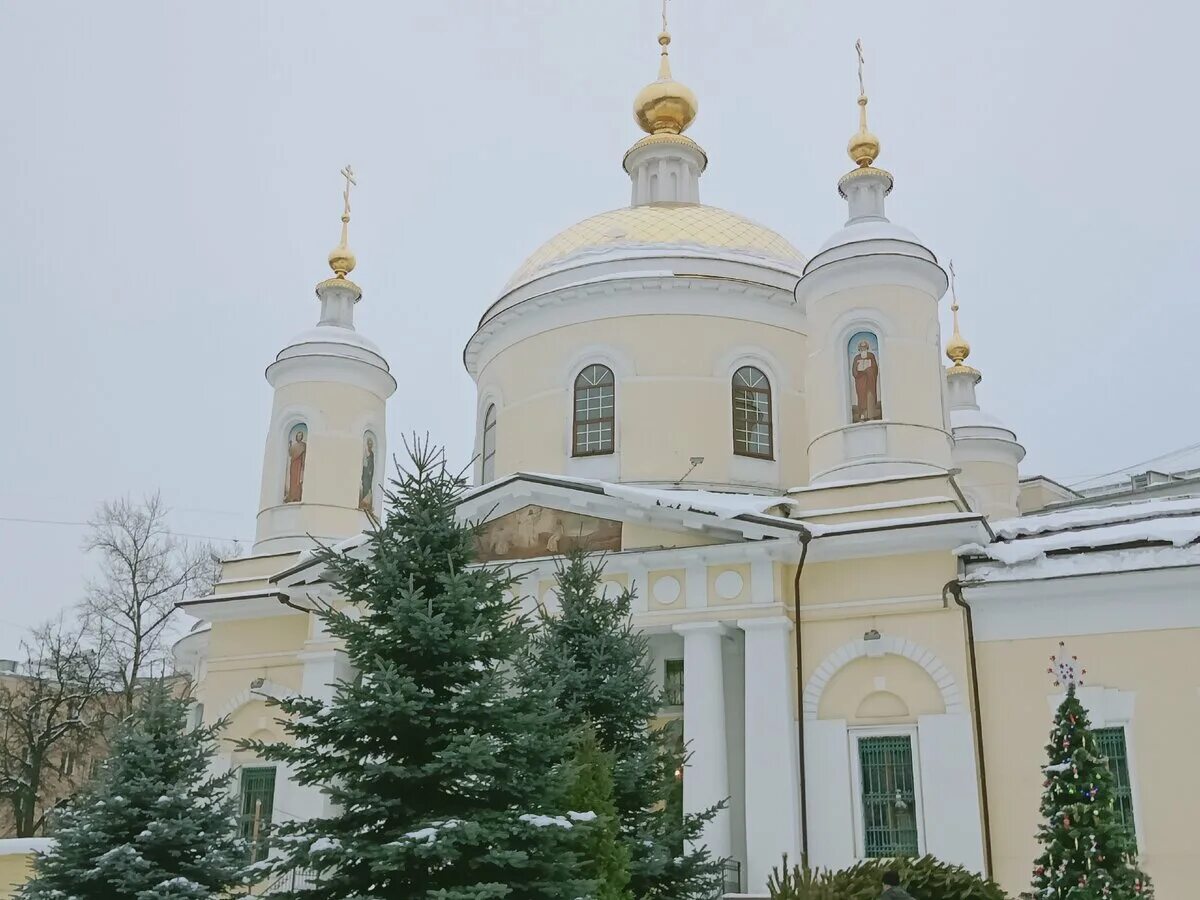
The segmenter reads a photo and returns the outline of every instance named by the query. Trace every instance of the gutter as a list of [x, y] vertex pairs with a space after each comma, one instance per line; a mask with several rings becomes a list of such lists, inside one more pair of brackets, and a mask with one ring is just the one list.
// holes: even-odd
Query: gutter
[[808, 855], [808, 824], [806, 794], [806, 765], [803, 696], [804, 689], [802, 647], [800, 600], [800, 580], [813, 534], [805, 527], [798, 535], [803, 547], [797, 566], [793, 587], [796, 681], [797, 724], [798, 742], [798, 765], [801, 841], [802, 860], [806, 860]]
[[979, 775], [985, 860], [985, 876], [991, 878], [993, 871], [993, 860], [989, 800], [988, 795], [976, 650], [976, 644], [974, 634], [972, 609], [963, 596], [962, 583], [956, 578], [946, 583], [942, 592], [943, 600], [948, 607], [947, 594], [952, 595], [957, 605], [963, 609], [967, 640], [970, 670], [977, 767]]

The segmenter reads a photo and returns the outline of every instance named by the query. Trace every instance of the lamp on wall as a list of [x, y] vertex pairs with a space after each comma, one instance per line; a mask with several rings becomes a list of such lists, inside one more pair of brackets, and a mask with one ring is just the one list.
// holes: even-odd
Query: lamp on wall
[[881, 635], [879, 631], [875, 629], [871, 629], [864, 633], [863, 640], [866, 641], [877, 641], [881, 639]]
[[698, 466], [704, 463], [706, 457], [700, 456], [691, 456], [689, 459], [690, 467], [684, 474], [675, 484], [678, 485], [682, 483]]

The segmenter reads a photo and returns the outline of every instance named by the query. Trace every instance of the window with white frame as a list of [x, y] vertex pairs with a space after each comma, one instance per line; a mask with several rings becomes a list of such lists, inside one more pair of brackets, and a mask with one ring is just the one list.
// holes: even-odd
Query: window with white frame
[[884, 729], [864, 729], [852, 731], [852, 759], [857, 827], [856, 845], [858, 856], [865, 858], [916, 857], [923, 852], [923, 830], [915, 728], [888, 728]]
[[490, 404], [487, 409], [484, 419], [481, 444], [481, 485], [494, 481], [496, 445], [496, 428], [497, 416], [495, 404]]
[[276, 768], [272, 765], [241, 768], [239, 797], [240, 819], [240, 832], [248, 847], [249, 861], [254, 864], [268, 856], [276, 780]]
[[572, 455], [577, 457], [614, 453], [615, 393], [615, 380], [612, 371], [604, 365], [592, 364], [585, 367], [575, 379], [574, 394]]
[[769, 380], [761, 370], [752, 366], [744, 366], [736, 370], [732, 380], [733, 437], [735, 454], [766, 459], [773, 458], [772, 396]]
[[667, 706], [674, 707], [682, 707], [684, 702], [684, 659], [666, 659], [664, 663], [664, 701]]

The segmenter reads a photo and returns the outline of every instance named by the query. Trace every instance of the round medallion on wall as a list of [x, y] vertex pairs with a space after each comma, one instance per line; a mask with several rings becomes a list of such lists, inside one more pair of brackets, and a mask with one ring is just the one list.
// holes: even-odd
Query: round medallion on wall
[[611, 579], [607, 579], [601, 582], [600, 589], [601, 596], [610, 599], [614, 599], [620, 595], [623, 588], [621, 584], [615, 580]]
[[742, 575], [738, 572], [733, 570], [726, 570], [718, 575], [715, 581], [715, 589], [720, 599], [731, 600], [737, 597], [742, 593], [744, 582]]
[[548, 588], [543, 593], [541, 597], [542, 606], [549, 611], [556, 612], [560, 610], [559, 594], [555, 588]]
[[653, 588], [653, 594], [656, 601], [664, 605], [674, 604], [679, 598], [681, 591], [680, 581], [672, 576], [663, 576], [655, 581]]

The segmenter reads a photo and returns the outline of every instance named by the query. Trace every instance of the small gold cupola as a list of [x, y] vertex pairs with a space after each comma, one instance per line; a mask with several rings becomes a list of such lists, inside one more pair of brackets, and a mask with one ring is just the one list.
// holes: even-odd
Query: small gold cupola
[[343, 279], [355, 268], [356, 262], [355, 255], [348, 245], [348, 226], [350, 219], [350, 193], [351, 187], [357, 184], [351, 165], [347, 165], [340, 171], [346, 182], [344, 193], [344, 210], [341, 218], [342, 226], [339, 244], [330, 253], [328, 259], [329, 264], [334, 273], [336, 278]]
[[871, 167], [881, 152], [881, 145], [878, 137], [868, 129], [867, 112], [868, 98], [865, 91], [864, 72], [864, 59], [862, 43], [860, 38], [855, 44], [858, 60], [858, 76], [860, 92], [857, 102], [859, 107], [859, 129], [848, 142], [847, 151], [854, 163], [860, 167]]
[[668, 0], [663, 0], [662, 30], [658, 37], [661, 49], [658, 79], [641, 89], [634, 100], [634, 116], [640, 127], [649, 134], [683, 134], [695, 118], [698, 110], [698, 102], [692, 90], [674, 79], [671, 73], [668, 48], [671, 42], [671, 36], [668, 30], [666, 6]]
[[953, 333], [946, 345], [945, 352], [952, 364], [947, 370], [949, 374], [963, 374], [981, 377], [981, 373], [976, 369], [964, 363], [970, 353], [970, 343], [961, 335], [958, 316], [959, 306], [956, 293], [955, 272], [952, 259], [948, 265], [952, 297]]

